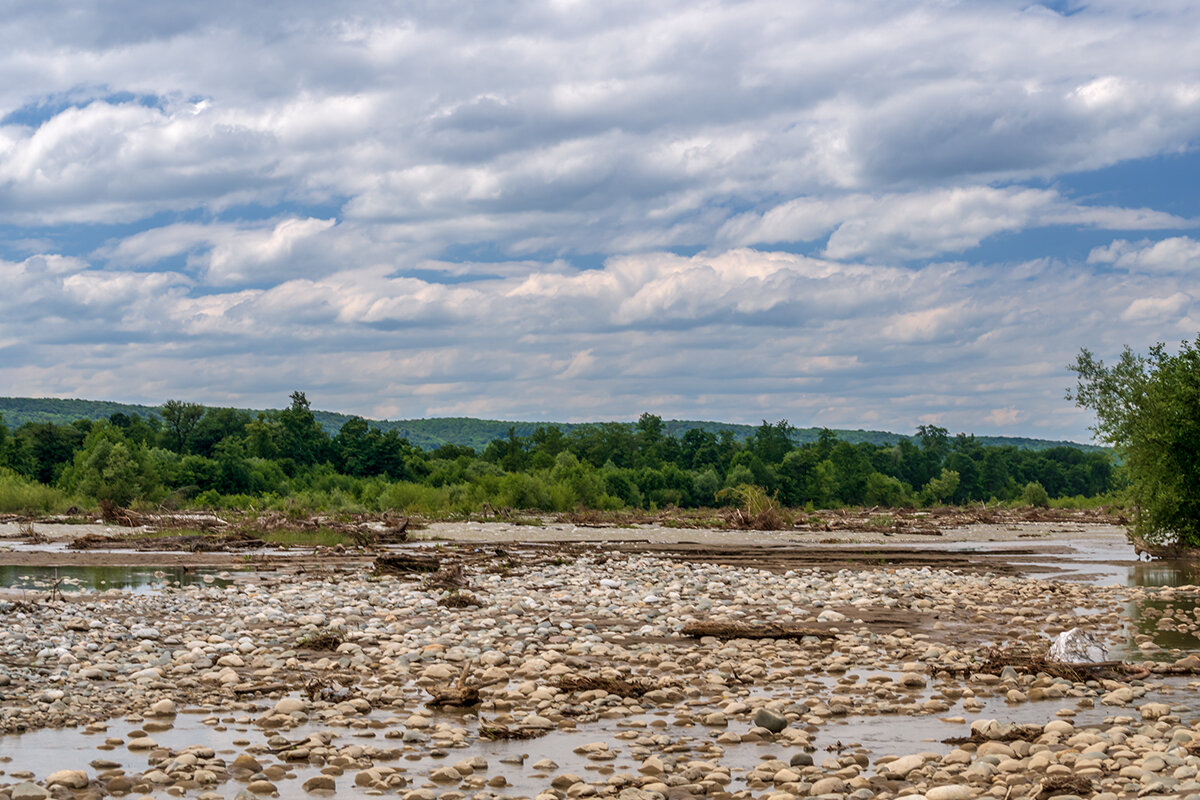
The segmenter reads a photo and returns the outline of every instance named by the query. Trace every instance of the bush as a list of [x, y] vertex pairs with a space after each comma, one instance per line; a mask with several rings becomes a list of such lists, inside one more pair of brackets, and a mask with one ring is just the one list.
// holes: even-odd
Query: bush
[[62, 491], [21, 476], [6, 468], [0, 468], [0, 513], [30, 513], [34, 512], [53, 513], [65, 511], [71, 504], [69, 497]]
[[1041, 483], [1036, 481], [1031, 481], [1023, 488], [1021, 496], [1021, 500], [1024, 505], [1044, 508], [1049, 506], [1050, 500], [1048, 493]]
[[722, 490], [718, 495], [718, 500], [730, 500], [738, 504], [726, 520], [734, 527], [765, 531], [780, 530], [791, 527], [794, 523], [791, 514], [760, 486], [744, 484], [739, 486]]

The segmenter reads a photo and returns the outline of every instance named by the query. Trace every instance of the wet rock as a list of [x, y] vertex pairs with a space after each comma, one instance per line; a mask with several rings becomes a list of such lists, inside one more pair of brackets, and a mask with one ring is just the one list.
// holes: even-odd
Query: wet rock
[[304, 783], [302, 788], [307, 792], [336, 792], [336, 781], [331, 777], [327, 775], [319, 775], [308, 779]]
[[45, 782], [47, 787], [60, 785], [73, 789], [80, 789], [84, 788], [88, 785], [89, 781], [87, 774], [81, 770], [59, 770], [48, 775]]
[[752, 719], [754, 725], [764, 728], [773, 733], [780, 733], [787, 725], [787, 720], [785, 716], [767, 708], [760, 708], [755, 714]]
[[50, 792], [44, 788], [34, 783], [27, 781], [23, 781], [13, 786], [10, 791], [11, 800], [45, 800], [50, 797]]

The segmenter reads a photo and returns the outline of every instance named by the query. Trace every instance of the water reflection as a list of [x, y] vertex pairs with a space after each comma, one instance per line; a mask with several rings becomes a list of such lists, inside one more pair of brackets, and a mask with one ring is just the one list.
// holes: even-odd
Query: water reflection
[[1200, 584], [1200, 565], [1195, 562], [1173, 559], [1165, 559], [1146, 562], [1139, 562], [1130, 569], [1128, 585], [1151, 587], [1174, 587]]
[[139, 593], [152, 593], [161, 591], [169, 587], [199, 584], [223, 587], [233, 583], [230, 577], [218, 577], [218, 570], [200, 568], [178, 567], [84, 566], [65, 566], [53, 567], [0, 565], [0, 587], [32, 591], [48, 591], [57, 584], [61, 592], [99, 591], [117, 589]]

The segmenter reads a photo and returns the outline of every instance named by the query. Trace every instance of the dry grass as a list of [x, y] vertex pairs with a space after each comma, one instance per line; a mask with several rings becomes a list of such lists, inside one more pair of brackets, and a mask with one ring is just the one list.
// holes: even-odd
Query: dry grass
[[319, 633], [315, 633], [301, 639], [296, 643], [298, 648], [317, 651], [335, 651], [343, 642], [342, 636], [334, 631], [324, 631]]
[[438, 606], [450, 609], [459, 609], [482, 606], [482, 601], [472, 594], [455, 590], [438, 600]]
[[731, 528], [747, 530], [774, 531], [792, 528], [794, 524], [792, 516], [788, 510], [778, 502], [775, 496], [769, 495], [763, 488], [753, 485], [742, 485], [723, 490], [718, 495], [718, 499], [735, 499], [739, 505], [723, 513], [725, 525]]
[[1052, 797], [1063, 795], [1073, 795], [1084, 797], [1091, 795], [1095, 791], [1095, 786], [1092, 780], [1084, 776], [1072, 775], [1052, 775], [1042, 779], [1039, 790], [1031, 795], [1041, 800], [1047, 800]]

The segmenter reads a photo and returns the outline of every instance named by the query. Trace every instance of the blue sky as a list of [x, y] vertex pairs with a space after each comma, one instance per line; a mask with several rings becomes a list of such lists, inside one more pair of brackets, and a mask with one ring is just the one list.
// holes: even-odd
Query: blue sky
[[279, 406], [298, 387], [319, 407], [384, 418], [461, 415], [514, 419], [632, 419], [645, 410], [670, 417], [910, 430], [922, 422], [979, 433], [1088, 440], [1089, 415], [1065, 400], [1070, 363], [1082, 346], [1110, 359], [1123, 347], [1194, 338], [1200, 327], [1200, 54], [1192, 43], [1200, 12], [1192, 3], [706, 2], [305, 3], [16, 2], [0, 21], [0, 392], [159, 403], [173, 397], [213, 404]]

